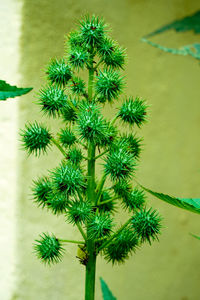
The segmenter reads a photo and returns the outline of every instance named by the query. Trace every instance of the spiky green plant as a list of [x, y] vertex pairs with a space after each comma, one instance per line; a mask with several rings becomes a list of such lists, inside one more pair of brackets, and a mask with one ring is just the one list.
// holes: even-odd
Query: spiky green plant
[[[86, 16], [81, 20], [77, 29], [68, 35], [66, 59], [52, 60], [46, 70], [48, 85], [40, 90], [38, 102], [42, 111], [48, 116], [54, 118], [61, 118], [65, 123], [64, 128], [61, 128], [56, 137], [45, 126], [38, 123], [28, 124], [21, 133], [23, 145], [29, 154], [39, 155], [46, 152], [54, 143], [63, 156], [61, 163], [54, 169], [49, 171], [48, 175], [35, 180], [32, 188], [33, 192], [33, 199], [40, 207], [49, 209], [53, 214], [65, 214], [67, 222], [77, 227], [81, 234], [83, 240], [77, 241], [57, 238], [44, 232], [34, 247], [38, 256], [43, 262], [52, 263], [59, 262], [63, 255], [65, 243], [78, 243], [78, 248], [84, 255], [79, 260], [86, 267], [85, 300], [94, 300], [95, 288], [95, 280], [96, 258], [101, 253], [107, 261], [114, 264], [122, 263], [146, 242], [150, 243], [157, 238], [160, 232], [160, 218], [154, 210], [146, 208], [144, 192], [137, 186], [132, 186], [132, 180], [138, 167], [141, 150], [141, 139], [135, 136], [135, 127], [140, 128], [146, 122], [147, 108], [146, 103], [143, 99], [124, 96], [121, 106], [119, 102], [112, 120], [107, 120], [102, 113], [102, 107], [107, 103], [114, 103], [122, 93], [126, 82], [119, 70], [124, 68], [125, 58], [125, 52], [108, 34], [107, 27], [102, 18]], [[121, 209], [125, 209], [130, 216], [122, 226], [114, 214]], [[119, 127], [120, 121], [131, 128], [131, 133], [121, 133]], [[88, 72], [88, 82], [86, 83], [77, 73], [80, 69]], [[101, 176], [95, 172], [97, 163], [103, 165], [103, 171]]]

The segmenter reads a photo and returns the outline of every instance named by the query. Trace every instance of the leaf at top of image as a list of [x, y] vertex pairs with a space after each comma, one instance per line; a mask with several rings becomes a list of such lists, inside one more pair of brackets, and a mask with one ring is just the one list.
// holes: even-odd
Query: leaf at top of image
[[101, 278], [100, 279], [102, 292], [103, 296], [103, 300], [116, 300], [118, 299], [114, 297], [112, 293], [108, 287], [108, 286], [105, 281]]
[[162, 33], [171, 29], [173, 29], [177, 32], [185, 32], [191, 30], [193, 30], [195, 34], [200, 34], [200, 10], [196, 12], [189, 16], [187, 16], [178, 20], [176, 20], [168, 24], [163, 26], [152, 32], [144, 36], [147, 38], [148, 36], [148, 38], [158, 34]]
[[19, 88], [15, 86], [11, 86], [10, 84], [6, 83], [6, 81], [2, 80], [0, 80], [0, 100], [6, 100], [8, 98], [12, 98], [23, 95], [31, 91], [33, 89], [31, 88]]

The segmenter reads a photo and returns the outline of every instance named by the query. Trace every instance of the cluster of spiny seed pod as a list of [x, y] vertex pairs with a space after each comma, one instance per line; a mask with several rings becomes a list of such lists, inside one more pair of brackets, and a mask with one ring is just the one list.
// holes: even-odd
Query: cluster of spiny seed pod
[[[42, 177], [34, 181], [32, 190], [34, 201], [40, 206], [49, 210], [56, 215], [62, 214], [66, 215], [66, 221], [77, 227], [82, 235], [83, 241], [76, 242], [86, 254], [83, 263], [87, 264], [87, 257], [88, 253], [87, 246], [88, 241], [93, 241], [96, 255], [101, 252], [107, 261], [114, 263], [124, 262], [128, 257], [146, 241], [150, 243], [157, 238], [161, 228], [159, 215], [155, 210], [146, 208], [144, 191], [139, 187], [132, 187], [132, 179], [135, 174], [141, 151], [141, 139], [136, 136], [135, 127], [140, 128], [146, 120], [147, 108], [145, 101], [139, 98], [121, 96], [124, 86], [124, 77], [119, 72], [123, 70], [126, 57], [125, 52], [109, 35], [108, 27], [101, 18], [85, 16], [80, 22], [76, 31], [71, 32], [67, 38], [67, 52], [64, 58], [52, 60], [46, 70], [48, 84], [39, 92], [38, 101], [42, 112], [49, 117], [63, 119], [63, 126], [55, 137], [44, 124], [37, 122], [27, 124], [21, 134], [23, 144], [28, 153], [38, 156], [50, 149], [53, 144], [62, 152], [63, 158], [59, 166], [52, 170]], [[43, 233], [35, 245], [35, 249], [39, 258], [44, 262], [51, 263], [59, 261], [63, 255], [65, 242], [71, 241], [58, 239], [53, 235]], [[121, 105], [116, 109], [112, 120], [107, 120], [101, 112], [106, 103], [112, 103], [120, 98]], [[130, 218], [122, 225], [114, 219], [115, 213], [122, 209], [128, 211]], [[78, 76], [80, 70], [89, 71], [88, 83]], [[95, 174], [95, 166], [99, 163], [104, 166], [100, 177]], [[122, 133], [118, 127], [121, 123], [125, 129]], [[124, 132], [131, 129], [132, 134]]]

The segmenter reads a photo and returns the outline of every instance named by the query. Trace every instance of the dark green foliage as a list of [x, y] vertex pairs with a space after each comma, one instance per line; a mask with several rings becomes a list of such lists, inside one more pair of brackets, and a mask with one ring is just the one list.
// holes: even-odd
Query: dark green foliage
[[63, 90], [56, 86], [51, 85], [41, 90], [40, 91], [38, 104], [41, 105], [41, 110], [46, 114], [50, 116], [54, 117], [60, 114], [60, 111], [65, 107], [67, 99], [66, 95], [65, 95]]
[[47, 69], [46, 73], [48, 78], [52, 84], [56, 83], [57, 84], [60, 86], [65, 86], [71, 78], [72, 76], [72, 74], [70, 66], [65, 63], [64, 59], [56, 60], [58, 59], [53, 59], [50, 63]]
[[125, 227], [115, 238], [107, 247], [105, 250], [105, 258], [109, 263], [110, 261], [114, 264], [119, 263], [124, 263], [127, 258], [128, 260], [130, 254], [136, 250], [138, 245], [138, 238], [130, 228]]
[[69, 61], [71, 65], [75, 68], [85, 68], [83, 67], [87, 66], [89, 59], [89, 53], [84, 49], [80, 47], [81, 48], [75, 47], [77, 48], [72, 48], [69, 55]]
[[126, 99], [119, 111], [118, 115], [123, 121], [132, 125], [136, 124], [139, 128], [146, 120], [146, 111], [147, 107], [144, 100], [140, 100], [137, 96], [133, 101], [133, 98], [131, 97], [128, 99]]
[[75, 165], [79, 165], [81, 161], [83, 158], [83, 156], [81, 150], [75, 147], [74, 147], [70, 149], [68, 153], [67, 158], [71, 163]]
[[96, 239], [101, 238], [110, 234], [112, 229], [112, 220], [109, 214], [107, 213], [101, 213], [103, 214], [94, 215], [91, 217], [88, 223], [88, 235], [90, 239]]
[[44, 263], [53, 264], [53, 263], [57, 263], [61, 260], [63, 252], [63, 248], [61, 242], [53, 235], [50, 236], [49, 234], [43, 233], [43, 235], [40, 235], [40, 240], [36, 240], [37, 244], [34, 245], [34, 248], [37, 255], [39, 259], [41, 259]]
[[77, 200], [73, 202], [72, 203], [69, 207], [68, 211], [67, 212], [67, 220], [74, 225], [77, 224], [86, 223], [89, 219], [91, 215], [92, 211], [92, 207], [91, 204], [87, 201], [77, 201]]
[[6, 100], [8, 98], [12, 98], [23, 95], [31, 91], [33, 89], [31, 88], [19, 88], [15, 86], [11, 86], [10, 84], [6, 83], [6, 81], [2, 80], [0, 80], [0, 100]]
[[33, 182], [34, 184], [32, 188], [33, 196], [34, 201], [40, 206], [44, 207], [44, 206], [48, 205], [48, 197], [49, 195], [52, 191], [52, 186], [51, 182], [48, 177], [44, 177], [40, 178], [36, 181]]
[[85, 85], [84, 79], [83, 81], [81, 78], [77, 77], [73, 77], [71, 86], [71, 89], [73, 93], [78, 95], [82, 95], [86, 94]]
[[98, 77], [97, 75], [96, 87], [95, 85], [97, 95], [99, 96], [100, 100], [100, 102], [103, 102], [102, 98], [103, 99], [107, 100], [110, 102], [118, 97], [122, 91], [122, 89], [124, 85], [123, 79], [117, 71], [114, 71], [110, 69], [104, 70], [105, 71], [100, 71]]
[[161, 219], [156, 210], [152, 210], [151, 207], [149, 210], [145, 209], [142, 209], [135, 214], [132, 219], [132, 226], [135, 231], [135, 232], [142, 242], [148, 241], [151, 244], [152, 241], [156, 239], [158, 240], [158, 235], [160, 234], [161, 224], [160, 225]]
[[68, 195], [74, 195], [76, 191], [81, 190], [84, 186], [84, 177], [82, 171], [71, 163], [62, 163], [60, 166], [55, 169], [52, 173], [52, 182], [55, 188], [60, 192], [64, 192]]
[[68, 99], [67, 102], [61, 111], [63, 119], [65, 120], [63, 121], [71, 122], [75, 122], [77, 118], [78, 101], [77, 99], [71, 98], [73, 99]]
[[68, 147], [73, 145], [76, 141], [76, 138], [72, 130], [67, 128], [65, 129], [61, 129], [61, 132], [59, 134], [59, 139], [61, 143], [64, 147]]
[[129, 152], [122, 148], [120, 149], [111, 151], [108, 155], [106, 160], [105, 161], [105, 171], [106, 175], [110, 175], [112, 181], [120, 180], [129, 179], [132, 175], [135, 170], [136, 164], [133, 155]]
[[88, 16], [87, 16], [82, 20], [80, 22], [80, 39], [82, 43], [82, 45], [87, 47], [90, 49], [97, 46], [102, 43], [104, 37], [105, 31], [105, 25], [103, 20], [104, 19], [93, 16], [91, 18]]
[[30, 154], [35, 154], [36, 156], [46, 152], [51, 143], [51, 139], [52, 137], [50, 133], [47, 128], [42, 125], [36, 122], [34, 123], [25, 125], [25, 130], [21, 131], [22, 142], [24, 147], [28, 152]]
[[129, 211], [133, 211], [137, 209], [142, 209], [145, 203], [145, 195], [143, 191], [138, 189], [139, 188], [134, 188], [131, 192], [127, 193], [123, 198], [122, 196], [123, 202], [123, 204], [126, 209], [129, 209]]

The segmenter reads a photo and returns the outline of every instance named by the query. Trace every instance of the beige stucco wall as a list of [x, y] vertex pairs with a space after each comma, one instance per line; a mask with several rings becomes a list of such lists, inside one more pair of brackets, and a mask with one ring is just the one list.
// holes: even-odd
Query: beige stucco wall
[[[63, 55], [64, 35], [73, 27], [74, 21], [87, 12], [101, 14], [113, 29], [113, 37], [127, 49], [128, 61], [126, 72], [128, 94], [139, 95], [147, 99], [151, 106], [149, 122], [140, 132], [144, 139], [144, 149], [137, 177], [141, 183], [153, 189], [182, 197], [199, 197], [200, 162], [199, 157], [200, 142], [199, 137], [199, 127], [200, 113], [199, 64], [191, 58], [169, 55], [140, 42], [141, 37], [163, 24], [193, 12], [199, 8], [199, 1], [159, 0], [150, 1], [118, 0], [71, 1], [67, 0], [24, 0], [21, 7], [21, 2], [12, 0], [6, 1], [0, 0], [2, 16], [0, 22], [4, 24], [1, 28], [1, 34], [5, 42], [1, 48], [0, 75], [12, 83], [17, 81], [19, 72], [21, 85], [34, 87], [34, 91], [16, 102], [11, 101], [1, 104], [2, 113], [1, 122], [1, 163], [2, 167], [1, 184], [1, 242], [1, 272], [6, 275], [0, 277], [2, 300], [8, 300], [55, 300], [72, 300], [83, 299], [84, 283], [84, 270], [75, 258], [76, 246], [68, 246], [63, 262], [50, 268], [44, 266], [35, 258], [32, 248], [33, 240], [42, 232], [53, 232], [59, 236], [71, 238], [80, 236], [71, 226], [64, 223], [64, 218], [58, 218], [36, 207], [31, 200], [30, 187], [32, 180], [45, 173], [49, 168], [57, 165], [60, 158], [57, 151], [41, 158], [27, 157], [16, 144], [17, 132], [28, 121], [46, 119], [38, 115], [39, 108], [32, 103], [39, 88], [44, 81], [42, 70], [51, 57]], [[108, 283], [118, 300], [199, 300], [200, 259], [199, 254], [200, 244], [187, 233], [191, 232], [199, 234], [199, 216], [173, 207], [149, 197], [148, 203], [159, 209], [164, 218], [163, 223], [165, 227], [159, 243], [154, 243], [152, 247], [145, 246], [123, 266], [112, 267], [99, 258], [98, 263], [97, 277], [102, 276]], [[198, 39], [191, 33], [181, 34], [167, 33], [155, 39], [163, 44], [167, 42], [169, 46], [178, 46], [194, 42]], [[99, 283], [97, 279], [97, 300], [101, 299]], [[16, 164], [18, 175], [17, 184], [18, 190], [16, 203]], [[15, 102], [19, 106], [18, 121], [16, 115], [17, 110]], [[58, 125], [47, 122], [53, 128]], [[112, 107], [107, 114], [112, 114]], [[21, 23], [19, 40], [19, 25]], [[10, 132], [5, 135], [5, 129]], [[19, 57], [18, 69], [16, 69]]]

